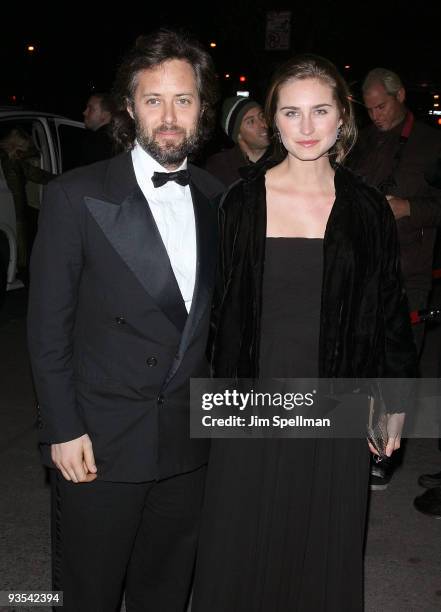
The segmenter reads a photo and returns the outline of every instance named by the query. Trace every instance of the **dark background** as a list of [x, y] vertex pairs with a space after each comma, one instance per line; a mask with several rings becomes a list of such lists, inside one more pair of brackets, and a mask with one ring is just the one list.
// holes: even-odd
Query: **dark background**
[[[275, 66], [295, 52], [309, 51], [321, 54], [334, 61], [344, 74], [358, 99], [360, 81], [369, 69], [380, 65], [397, 71], [404, 80], [412, 106], [417, 113], [426, 115], [433, 102], [433, 93], [441, 93], [440, 47], [441, 19], [441, 2], [421, 1], [406, 7], [404, 1], [384, 0], [365, 2], [313, 0], [289, 3], [259, 0], [209, 1], [202, 10], [182, 0], [177, 7], [165, 1], [109, 3], [44, 4], [28, 7], [24, 4], [1, 9], [3, 27], [0, 39], [0, 104], [15, 104], [38, 110], [51, 111], [79, 120], [90, 90], [108, 90], [111, 86], [116, 66], [121, 56], [139, 35], [161, 26], [182, 27], [189, 31], [208, 48], [211, 40], [217, 41], [217, 48], [210, 50], [217, 68], [223, 95], [235, 94], [238, 88], [248, 89], [257, 99], [263, 99], [268, 80]], [[291, 28], [291, 49], [287, 51], [265, 51], [266, 11], [272, 9], [292, 11]], [[240, 85], [238, 78], [242, 74], [248, 78], [244, 88]], [[27, 44], [34, 44], [37, 50], [32, 54], [26, 51]], [[227, 71], [231, 76], [229, 80], [223, 77]]]

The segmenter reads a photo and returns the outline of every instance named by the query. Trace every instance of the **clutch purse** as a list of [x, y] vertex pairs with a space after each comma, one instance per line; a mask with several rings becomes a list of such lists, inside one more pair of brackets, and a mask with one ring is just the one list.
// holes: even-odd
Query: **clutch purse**
[[369, 413], [367, 427], [367, 439], [373, 447], [378, 452], [378, 456], [374, 455], [374, 460], [378, 463], [388, 456], [385, 453], [388, 440], [387, 425], [387, 415], [383, 412], [378, 415], [375, 415], [375, 398], [371, 396], [369, 399]]

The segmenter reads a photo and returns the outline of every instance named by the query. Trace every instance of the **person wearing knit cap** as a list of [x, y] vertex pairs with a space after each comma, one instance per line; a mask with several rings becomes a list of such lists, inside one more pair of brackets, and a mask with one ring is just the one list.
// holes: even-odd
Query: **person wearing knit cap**
[[208, 159], [206, 165], [207, 170], [228, 186], [240, 178], [240, 168], [258, 161], [268, 152], [269, 142], [268, 129], [263, 114], [262, 108], [258, 102], [247, 97], [237, 96], [225, 99], [221, 112], [221, 125], [225, 133], [235, 143], [233, 148], [223, 150]]

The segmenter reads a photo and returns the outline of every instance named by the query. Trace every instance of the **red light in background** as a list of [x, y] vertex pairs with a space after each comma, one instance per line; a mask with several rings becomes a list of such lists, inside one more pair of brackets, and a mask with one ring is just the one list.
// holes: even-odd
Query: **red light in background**
[[441, 126], [441, 117], [437, 119], [439, 120], [437, 122], [439, 123], [437, 124]]
[[239, 77], [239, 81], [241, 82], [245, 82], [246, 81], [246, 77], [242, 75]]

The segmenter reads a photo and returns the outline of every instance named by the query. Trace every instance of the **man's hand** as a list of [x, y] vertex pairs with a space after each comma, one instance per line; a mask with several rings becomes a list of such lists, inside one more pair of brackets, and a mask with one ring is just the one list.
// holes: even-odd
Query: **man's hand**
[[97, 475], [97, 469], [95, 463], [91, 440], [87, 434], [78, 438], [64, 443], [54, 444], [51, 445], [51, 456], [54, 463], [61, 472], [64, 478], [75, 483], [84, 482], [90, 482], [96, 479]]
[[409, 200], [400, 198], [390, 195], [386, 195], [386, 198], [388, 201], [395, 218], [397, 220], [410, 215], [410, 205]]

